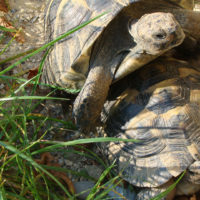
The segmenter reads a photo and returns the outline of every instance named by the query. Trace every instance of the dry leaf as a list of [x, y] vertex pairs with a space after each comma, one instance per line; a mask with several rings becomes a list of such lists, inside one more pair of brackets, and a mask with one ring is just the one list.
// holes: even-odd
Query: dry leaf
[[15, 37], [15, 39], [17, 42], [24, 43], [25, 41], [24, 36], [21, 30], [19, 30], [17, 31], [15, 27], [13, 27], [11, 23], [4, 17], [0, 17], [0, 26], [2, 26], [6, 28], [16, 30], [16, 32], [6, 32], [13, 37]]
[[29, 70], [28, 77], [26, 78], [30, 79], [37, 75], [38, 73], [38, 66], [37, 68], [31, 69]]
[[[30, 80], [31, 78], [35, 77], [38, 73], [38, 68], [40, 67], [35, 67], [37, 68], [31, 69], [29, 70], [27, 78]], [[32, 87], [34, 85], [32, 84], [28, 84], [28, 87]], [[39, 89], [39, 85], [37, 85], [37, 89]]]
[[6, 2], [4, 1], [6, 0], [0, 0], [0, 11], [7, 12], [8, 12], [8, 7]]
[[[58, 163], [57, 161], [55, 164], [55, 160], [57, 160], [48, 152], [46, 152], [41, 155], [41, 159], [34, 160], [39, 164], [41, 164], [51, 166], [60, 167], [60, 165], [56, 163]], [[53, 175], [67, 184], [69, 191], [73, 194], [75, 194], [75, 188], [72, 182], [66, 175], [64, 172], [60, 172], [52, 170], [49, 170], [52, 174]]]

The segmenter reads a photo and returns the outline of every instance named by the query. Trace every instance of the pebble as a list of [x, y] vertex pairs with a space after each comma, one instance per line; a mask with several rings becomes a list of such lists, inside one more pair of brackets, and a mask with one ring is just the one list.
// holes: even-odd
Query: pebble
[[81, 193], [78, 197], [81, 199], [85, 200], [89, 194], [91, 189], [95, 184], [94, 182], [90, 181], [81, 181], [79, 182], [75, 182], [73, 183], [77, 194]]
[[73, 164], [73, 162], [69, 160], [65, 159], [65, 161], [64, 161], [66, 166], [72, 166]]
[[36, 22], [39, 18], [40, 17], [36, 16], [31, 19], [31, 23], [32, 23]]
[[64, 160], [65, 159], [62, 158], [58, 159], [58, 162], [61, 167], [64, 163]]
[[3, 84], [4, 83], [0, 84], [0, 89], [2, 89], [6, 86]]
[[99, 178], [101, 175], [103, 171], [104, 170], [99, 167], [100, 166], [89, 165], [85, 165], [84, 167], [87, 172], [89, 175], [90, 176], [96, 179], [100, 179]]

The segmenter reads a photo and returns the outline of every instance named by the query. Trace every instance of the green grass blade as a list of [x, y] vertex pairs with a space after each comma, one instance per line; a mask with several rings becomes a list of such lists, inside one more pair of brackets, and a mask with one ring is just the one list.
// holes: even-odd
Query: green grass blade
[[117, 176], [113, 178], [106, 183], [100, 186], [100, 188], [101, 188], [105, 189], [97, 196], [96, 197], [94, 200], [102, 200], [104, 196], [105, 197], [110, 191], [112, 191], [119, 195], [119, 199], [125, 199], [123, 200], [127, 199], [121, 194], [116, 191], [115, 190], [116, 186], [117, 186], [123, 181], [121, 180], [120, 179], [116, 184], [115, 181], [120, 178], [118, 177], [120, 176]]
[[99, 190], [100, 185], [101, 183], [110, 171], [114, 166], [114, 163], [106, 169], [104, 171], [93, 188], [92, 188], [90, 193], [86, 199], [87, 200], [93, 200], [95, 195]]
[[183, 177], [185, 175], [186, 171], [184, 171], [181, 175], [175, 182], [174, 184], [173, 182], [173, 184], [169, 186], [167, 190], [161, 193], [155, 197], [149, 200], [160, 200], [173, 190]]
[[2, 75], [9, 71], [18, 65], [25, 61], [29, 58], [44, 50], [48, 47], [51, 46], [60, 40], [71, 34], [80, 29], [84, 27], [89, 24], [95, 20], [108, 13], [109, 12], [105, 12], [92, 19], [80, 25], [64, 34], [58, 37], [54, 40], [44, 45], [33, 52], [29, 54], [13, 64], [9, 66], [5, 69], [0, 72], [0, 75]]
[[[33, 49], [26, 51], [18, 54], [5, 59], [0, 61], [0, 65], [1, 65], [13, 60], [26, 55], [31, 53], [35, 51], [37, 49]], [[0, 40], [1, 42], [1, 38]]]
[[[26, 200], [28, 199], [21, 196], [11, 192], [6, 191], [8, 192], [6, 192], [8, 196], [13, 197], [12, 199], [22, 200]], [[0, 199], [1, 199], [1, 198], [0, 197]], [[11, 199], [11, 198], [10, 197], [10, 199]]]
[[27, 119], [31, 120], [33, 119], [37, 120], [36, 119], [40, 120], [44, 120], [45, 119], [51, 121], [58, 122], [66, 126], [70, 129], [71, 129], [75, 130], [76, 128], [77, 127], [73, 124], [74, 123], [70, 121], [66, 121], [55, 118], [43, 116], [38, 116], [37, 114], [35, 115], [31, 113], [27, 116]]
[[69, 173], [75, 175], [79, 177], [83, 177], [89, 180], [96, 181], [96, 179], [88, 175], [87, 173], [75, 171], [76, 170], [67, 169], [62, 167], [58, 167], [45, 165], [40, 165], [45, 169], [52, 170], [62, 172]]
[[7, 200], [6, 195], [6, 193], [4, 187], [2, 187], [4, 186], [0, 187], [0, 200]]
[[[63, 90], [69, 93], [75, 94], [73, 93], [77, 93], [81, 90], [72, 89], [64, 88], [58, 86], [46, 84], [44, 83], [38, 83], [39, 86], [45, 86], [50, 87], [54, 89]], [[28, 80], [26, 79], [20, 78], [11, 76], [1, 75], [0, 74], [0, 79], [5, 80], [15, 80], [21, 82], [25, 82]], [[36, 81], [30, 81], [30, 84], [36, 84]], [[37, 74], [40, 75], [42, 74]]]
[[41, 143], [48, 144], [53, 144], [50, 146], [42, 148], [44, 149], [37, 150], [33, 152], [32, 151], [32, 156], [33, 155], [44, 152], [49, 151], [53, 151], [55, 149], [60, 148], [66, 146], [72, 146], [80, 144], [94, 143], [107, 142], [138, 142], [140, 141], [132, 139], [127, 139], [115, 138], [109, 137], [103, 138], [105, 137], [101, 137], [99, 138], [93, 138], [85, 139], [81, 139], [65, 142], [48, 141], [41, 141]]
[[12, 97], [0, 98], [0, 102], [2, 101], [6, 101], [21, 100], [29, 100], [33, 99], [46, 100], [46, 99], [51, 100], [60, 100], [65, 101], [69, 99], [63, 98], [52, 97], [38, 96], [15, 96], [17, 97]]
[[2, 55], [7, 49], [11, 44], [15, 38], [16, 37], [12, 37], [8, 43], [6, 45], [0, 52], [0, 55]]
[[[5, 37], [5, 34], [4, 33], [0, 35], [0, 44], [2, 42]], [[1, 64], [1, 60], [0, 62]]]
[[50, 46], [46, 51], [43, 57], [39, 67], [37, 76], [35, 76], [36, 78], [33, 90], [32, 91], [31, 95], [35, 94], [36, 89], [39, 82], [40, 76], [42, 72], [42, 69], [44, 65], [44, 63], [46, 59], [50, 49]]
[[2, 31], [9, 32], [17, 32], [17, 30], [15, 29], [10, 29], [3, 26], [0, 26], [0, 30]]
[[[36, 78], [37, 78], [38, 75], [37, 75], [31, 79], [26, 81], [25, 83], [20, 85], [18, 89], [16, 89], [13, 93], [13, 95], [10, 95], [5, 98], [7, 98], [11, 97], [19, 92], [23, 89], [24, 89], [24, 87], [30, 83], [30, 82]], [[0, 106], [1, 105], [7, 101], [8, 100], [0, 102]], [[0, 99], [0, 101], [1, 101], [1, 100]]]

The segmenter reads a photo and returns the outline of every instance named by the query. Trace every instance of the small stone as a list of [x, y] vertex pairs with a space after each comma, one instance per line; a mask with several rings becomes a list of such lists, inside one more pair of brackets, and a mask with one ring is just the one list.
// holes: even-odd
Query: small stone
[[69, 160], [64, 159], [66, 160], [64, 161], [66, 166], [72, 166], [73, 164], [73, 162]]
[[61, 158], [57, 160], [59, 161], [58, 162], [61, 167], [64, 163], [64, 160]]
[[82, 193], [82, 194], [78, 196], [79, 198], [85, 200], [89, 194], [91, 189], [95, 184], [94, 182], [90, 181], [82, 181], [78, 182], [74, 182], [74, 186], [77, 194]]
[[92, 165], [87, 165], [84, 167], [87, 172], [89, 175], [90, 176], [96, 179], [100, 179], [99, 178], [101, 175], [103, 171], [104, 170], [100, 168], [100, 167]]
[[17, 74], [18, 72], [15, 68], [13, 71], [13, 74]]
[[0, 89], [3, 89], [5, 86], [3, 83], [0, 85]]
[[13, 14], [17, 12], [17, 9], [12, 9], [9, 11]]
[[33, 23], [37, 21], [39, 17], [37, 16], [36, 16], [32, 18], [30, 22]]

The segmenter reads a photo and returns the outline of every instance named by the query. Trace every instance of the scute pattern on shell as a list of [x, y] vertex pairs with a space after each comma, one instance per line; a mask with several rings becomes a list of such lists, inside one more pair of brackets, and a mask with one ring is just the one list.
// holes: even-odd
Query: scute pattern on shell
[[123, 83], [116, 83], [113, 90], [117, 90], [117, 84], [124, 85], [129, 87], [114, 101], [108, 101], [103, 114], [106, 125], [105, 132], [109, 136], [127, 139], [135, 139], [141, 141], [137, 143], [110, 142], [106, 147], [106, 152], [111, 162], [116, 159], [117, 171], [122, 173], [122, 177], [129, 182], [140, 187], [157, 187], [167, 182], [172, 177], [176, 177], [186, 169], [196, 160], [200, 160], [200, 107], [199, 103], [200, 97], [200, 71], [181, 61], [171, 60], [163, 60], [161, 59], [146, 66], [127, 78]]
[[[81, 54], [87, 56], [88, 51], [95, 40], [104, 28], [120, 10], [124, 7], [137, 0], [109, 0], [111, 1], [103, 0], [50, 0], [47, 8], [45, 25], [46, 37], [48, 41], [54, 39], [62, 34], [91, 19], [104, 12], [109, 11], [109, 13], [102, 17], [96, 20], [89, 25], [77, 31], [65, 39], [55, 44], [50, 54], [47, 59], [48, 63], [45, 67], [49, 68], [44, 70], [44, 81], [50, 84], [54, 84], [63, 85], [60, 76], [67, 71], [77, 60]], [[88, 66], [85, 68], [80, 66], [76, 68], [77, 72], [84, 74], [88, 71]]]

